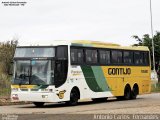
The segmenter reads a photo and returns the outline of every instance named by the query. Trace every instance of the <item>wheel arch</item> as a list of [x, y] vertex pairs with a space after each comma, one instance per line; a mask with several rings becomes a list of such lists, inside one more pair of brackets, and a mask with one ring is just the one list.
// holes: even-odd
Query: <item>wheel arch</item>
[[70, 94], [74, 88], [78, 93], [79, 95], [79, 100], [80, 98], [80, 91], [78, 87], [76, 86], [74, 86], [71, 90]]
[[131, 85], [128, 83], [127, 83], [124, 88], [124, 91], [126, 87], [129, 87], [131, 91]]

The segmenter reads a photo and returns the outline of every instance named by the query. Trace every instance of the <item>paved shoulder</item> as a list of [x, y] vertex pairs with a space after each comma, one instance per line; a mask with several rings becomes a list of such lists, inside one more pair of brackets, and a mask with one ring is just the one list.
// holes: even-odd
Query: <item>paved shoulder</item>
[[32, 104], [20, 105], [2, 106], [0, 106], [0, 114], [8, 113], [11, 114], [89, 114], [106, 113], [104, 114], [111, 113], [124, 113], [135, 114], [139, 113], [148, 114], [146, 113], [153, 114], [151, 113], [156, 114], [154, 113], [160, 114], [160, 93], [154, 93], [152, 94], [140, 95], [136, 100], [120, 101], [118, 101], [114, 98], [110, 98], [107, 102], [99, 103], [95, 103], [91, 101], [86, 101], [80, 102], [78, 106], [68, 106], [64, 104], [56, 103], [58, 104], [52, 103], [54, 104], [47, 104], [43, 107], [45, 108], [37, 108], [33, 105]]

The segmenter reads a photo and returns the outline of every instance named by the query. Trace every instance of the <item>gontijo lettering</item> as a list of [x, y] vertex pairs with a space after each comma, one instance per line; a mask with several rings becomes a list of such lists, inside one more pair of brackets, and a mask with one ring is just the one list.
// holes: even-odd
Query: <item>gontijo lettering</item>
[[108, 70], [108, 74], [111, 75], [130, 75], [131, 73], [131, 68], [109, 68]]

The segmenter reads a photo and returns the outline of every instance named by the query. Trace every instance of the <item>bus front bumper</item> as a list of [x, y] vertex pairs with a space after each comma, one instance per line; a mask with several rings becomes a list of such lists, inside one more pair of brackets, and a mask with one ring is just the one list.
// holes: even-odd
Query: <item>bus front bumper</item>
[[[11, 95], [11, 101], [14, 102], [26, 101], [31, 102], [59, 102], [60, 100], [57, 94], [56, 94], [52, 92], [12, 92]], [[64, 101], [63, 99], [62, 101]]]

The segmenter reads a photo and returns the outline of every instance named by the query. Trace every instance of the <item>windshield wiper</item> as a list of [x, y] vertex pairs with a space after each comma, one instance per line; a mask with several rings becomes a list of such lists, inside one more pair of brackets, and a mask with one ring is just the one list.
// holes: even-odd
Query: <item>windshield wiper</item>
[[21, 78], [18, 78], [19, 82], [19, 85], [26, 84], [24, 85], [29, 84], [29, 81], [25, 78], [30, 77], [25, 75]]

